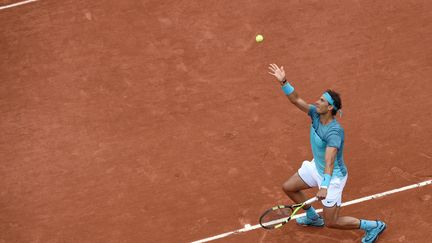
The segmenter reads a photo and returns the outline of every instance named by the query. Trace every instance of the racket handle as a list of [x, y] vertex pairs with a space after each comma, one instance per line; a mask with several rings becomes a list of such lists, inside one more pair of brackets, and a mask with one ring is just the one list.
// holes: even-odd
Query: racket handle
[[307, 205], [311, 204], [319, 199], [316, 197], [314, 197], [304, 202], [305, 205]]

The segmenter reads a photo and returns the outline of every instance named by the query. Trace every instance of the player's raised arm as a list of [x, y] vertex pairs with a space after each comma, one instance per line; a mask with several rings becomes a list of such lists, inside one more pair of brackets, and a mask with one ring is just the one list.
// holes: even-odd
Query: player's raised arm
[[289, 100], [301, 110], [306, 113], [310, 112], [309, 111], [309, 104], [307, 104], [304, 100], [299, 97], [297, 93], [294, 89], [289, 82], [288, 83], [285, 76], [285, 72], [282, 65], [280, 68], [275, 64], [270, 64], [269, 69], [272, 71], [268, 73], [272, 75], [279, 81], [279, 82], [282, 86], [282, 89], [287, 96]]

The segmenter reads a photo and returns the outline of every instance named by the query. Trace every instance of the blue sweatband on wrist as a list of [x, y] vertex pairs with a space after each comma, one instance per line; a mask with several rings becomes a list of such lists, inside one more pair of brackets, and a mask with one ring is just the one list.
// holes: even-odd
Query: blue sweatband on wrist
[[328, 174], [324, 174], [324, 177], [320, 187], [323, 188], [328, 188], [330, 184], [331, 177], [332, 176]]
[[287, 81], [286, 84], [282, 86], [282, 88], [283, 92], [287, 95], [289, 95], [294, 92], [294, 87], [290, 85]]

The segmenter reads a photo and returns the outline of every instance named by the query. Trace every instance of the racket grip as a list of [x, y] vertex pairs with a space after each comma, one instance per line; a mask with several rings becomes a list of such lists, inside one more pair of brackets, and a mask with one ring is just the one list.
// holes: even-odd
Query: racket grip
[[314, 197], [304, 202], [305, 205], [307, 205], [311, 204], [319, 199], [316, 197]]

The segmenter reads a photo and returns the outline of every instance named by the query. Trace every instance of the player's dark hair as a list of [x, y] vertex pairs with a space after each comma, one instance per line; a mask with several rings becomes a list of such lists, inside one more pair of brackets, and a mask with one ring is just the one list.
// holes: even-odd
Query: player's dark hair
[[342, 109], [342, 103], [341, 99], [340, 94], [335, 91], [329, 89], [325, 91], [328, 92], [332, 98], [334, 102], [335, 109], [332, 110], [332, 115], [336, 115], [337, 111], [338, 110]]

